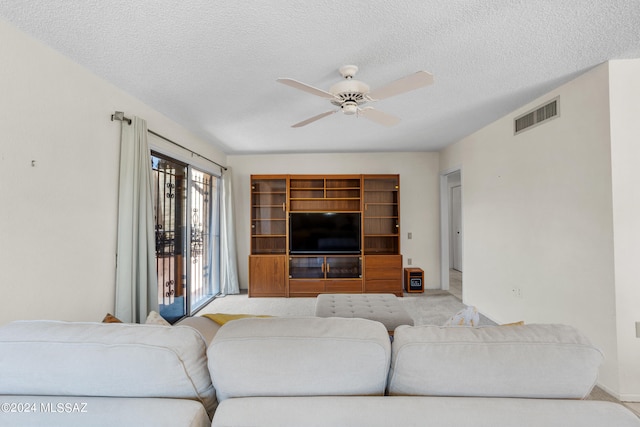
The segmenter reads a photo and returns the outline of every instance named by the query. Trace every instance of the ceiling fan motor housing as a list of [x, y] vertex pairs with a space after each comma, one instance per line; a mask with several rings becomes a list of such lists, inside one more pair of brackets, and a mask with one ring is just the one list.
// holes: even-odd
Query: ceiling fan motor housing
[[[329, 92], [335, 95], [337, 99], [331, 101], [334, 105], [341, 106], [348, 102], [354, 103], [358, 105], [368, 102], [365, 96], [369, 91], [370, 89], [368, 85], [360, 81], [351, 79], [346, 79], [333, 85], [329, 90]], [[355, 109], [353, 113], [348, 113], [346, 109], [343, 107], [344, 114], [355, 114]]]

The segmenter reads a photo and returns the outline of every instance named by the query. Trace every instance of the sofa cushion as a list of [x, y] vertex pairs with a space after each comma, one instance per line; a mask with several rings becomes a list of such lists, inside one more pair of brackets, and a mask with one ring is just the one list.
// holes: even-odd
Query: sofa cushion
[[602, 353], [591, 344], [588, 339], [575, 329], [565, 325], [525, 325], [521, 326], [472, 328], [466, 327], [436, 327], [432, 326], [400, 327], [396, 331], [393, 347], [388, 389], [390, 395], [484, 396], [547, 398], [585, 398], [596, 383], [599, 366], [603, 359]]
[[509, 426], [526, 427], [640, 427], [640, 419], [621, 405], [612, 402], [567, 400], [496, 398], [462, 397], [377, 396], [361, 397], [353, 396], [343, 397], [320, 396], [316, 397], [262, 397], [231, 399], [221, 402], [212, 423], [212, 427], [315, 427], [338, 426], [361, 427], [387, 427], [391, 426], [414, 427], [436, 426], [441, 427], [505, 427]]
[[212, 421], [201, 403], [186, 399], [146, 398], [102, 397], [21, 396], [2, 396], [3, 409], [0, 413], [0, 426], [22, 427], [47, 426], [83, 427], [158, 426], [185, 427], [210, 427]]
[[390, 359], [390, 341], [387, 331], [381, 323], [364, 319], [297, 317], [283, 318], [250, 318], [232, 321], [222, 326], [214, 338], [208, 350], [208, 362], [219, 402], [230, 397], [306, 395], [380, 395], [384, 394]]
[[88, 323], [49, 321], [16, 321], [0, 328], [0, 394], [126, 397], [153, 397], [184, 398], [200, 401], [211, 415], [216, 405], [215, 394], [207, 366], [205, 341], [195, 329], [185, 326], [171, 327], [152, 325]]

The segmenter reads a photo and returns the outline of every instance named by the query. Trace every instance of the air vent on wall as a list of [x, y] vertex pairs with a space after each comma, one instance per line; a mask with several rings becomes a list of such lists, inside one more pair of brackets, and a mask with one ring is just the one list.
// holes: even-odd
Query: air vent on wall
[[518, 134], [534, 126], [558, 116], [558, 110], [559, 98], [555, 98], [555, 99], [524, 114], [518, 117], [514, 121], [514, 126], [515, 134]]

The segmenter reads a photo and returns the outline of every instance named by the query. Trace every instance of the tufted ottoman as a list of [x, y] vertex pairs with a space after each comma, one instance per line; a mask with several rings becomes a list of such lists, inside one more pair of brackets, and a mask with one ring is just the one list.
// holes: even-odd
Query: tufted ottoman
[[401, 325], [408, 325], [413, 326], [414, 322], [395, 295], [391, 294], [321, 294], [317, 296], [316, 305], [316, 309], [315, 313], [317, 317], [329, 317], [362, 318], [378, 321], [384, 324], [391, 336], [396, 328]]

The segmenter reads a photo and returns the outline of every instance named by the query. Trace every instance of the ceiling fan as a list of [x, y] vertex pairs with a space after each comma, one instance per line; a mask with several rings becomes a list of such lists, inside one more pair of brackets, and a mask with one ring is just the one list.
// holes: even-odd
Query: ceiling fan
[[339, 108], [322, 113], [300, 122], [291, 126], [295, 128], [304, 126], [340, 111], [347, 115], [361, 116], [385, 126], [393, 126], [400, 122], [400, 118], [371, 107], [360, 108], [363, 104], [387, 98], [423, 87], [433, 83], [433, 75], [425, 71], [420, 71], [395, 81], [380, 88], [370, 91], [370, 87], [366, 83], [353, 79], [359, 68], [354, 65], [347, 65], [340, 67], [339, 72], [345, 79], [335, 84], [327, 91], [322, 90], [290, 78], [277, 78], [278, 82], [329, 100], [334, 105]]

